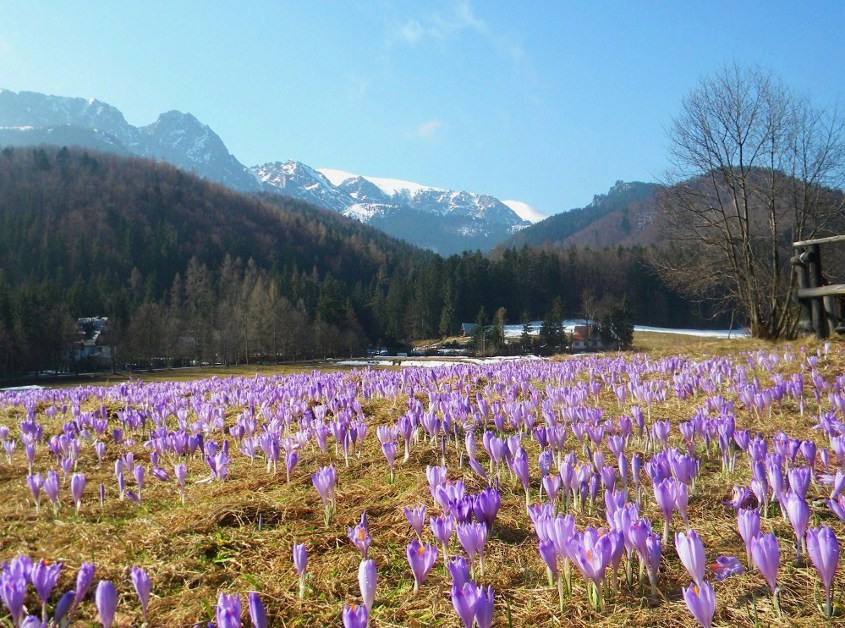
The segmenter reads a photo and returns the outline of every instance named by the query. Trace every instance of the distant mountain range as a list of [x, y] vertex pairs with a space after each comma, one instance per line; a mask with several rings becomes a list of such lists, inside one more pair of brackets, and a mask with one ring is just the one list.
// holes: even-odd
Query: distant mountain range
[[504, 203], [489, 195], [452, 191], [400, 180], [364, 176], [331, 169], [316, 170], [300, 162], [289, 161], [272, 163], [254, 167], [252, 171], [268, 189], [328, 208], [377, 227], [391, 235], [444, 254], [449, 254], [476, 248], [486, 251], [516, 231], [531, 224]]
[[43, 144], [60, 145], [75, 145], [96, 150], [159, 160], [195, 173], [206, 179], [243, 192], [261, 192], [261, 186], [248, 169], [229, 153], [220, 137], [190, 114], [173, 111], [161, 114], [155, 122], [139, 128], [128, 124], [120, 111], [104, 102], [94, 99], [56, 97], [30, 92], [15, 93], [7, 90], [0, 90], [0, 145], [22, 146]]
[[251, 193], [277, 193], [294, 197], [357, 219], [416, 245], [448, 255], [475, 248], [486, 251], [544, 216], [540, 212], [520, 201], [501, 201], [489, 195], [440, 189], [405, 181], [364, 176], [330, 169], [317, 170], [297, 161], [277, 162], [247, 168], [229, 153], [223, 141], [213, 130], [190, 114], [173, 111], [161, 114], [153, 124], [140, 127], [130, 125], [118, 109], [100, 100], [51, 96], [37, 93], [0, 90], [0, 146], [69, 145], [123, 155], [132, 155], [166, 162], [237, 191]]

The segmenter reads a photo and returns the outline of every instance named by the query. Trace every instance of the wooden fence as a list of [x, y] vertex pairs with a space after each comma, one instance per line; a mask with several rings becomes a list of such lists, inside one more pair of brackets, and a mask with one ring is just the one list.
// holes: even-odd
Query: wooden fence
[[806, 331], [811, 331], [820, 339], [828, 337], [831, 332], [845, 335], [845, 323], [843, 323], [843, 306], [842, 302], [845, 297], [845, 284], [826, 284], [823, 275], [821, 249], [822, 245], [840, 244], [845, 245], [845, 234], [825, 238], [795, 242], [793, 246], [796, 250], [796, 254], [791, 260], [797, 280], [797, 297], [802, 308], [801, 328]]

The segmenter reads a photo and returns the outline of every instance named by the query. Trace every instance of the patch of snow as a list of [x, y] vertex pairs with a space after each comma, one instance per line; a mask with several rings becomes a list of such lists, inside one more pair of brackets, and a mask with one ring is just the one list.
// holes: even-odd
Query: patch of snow
[[541, 221], [548, 217], [548, 215], [543, 213], [527, 203], [515, 200], [502, 200], [502, 203], [508, 207], [522, 219], [534, 223]]
[[[741, 329], [737, 330], [705, 330], [665, 328], [649, 326], [634, 325], [634, 333], [659, 333], [685, 335], [706, 338], [729, 338], [733, 339], [750, 337], [748, 330]], [[519, 338], [522, 334], [523, 324], [511, 324], [504, 327], [505, 338]], [[588, 324], [583, 320], [563, 320], [563, 328], [566, 333], [572, 334], [576, 326]], [[529, 335], [539, 335], [543, 321], [530, 321], [529, 326]]]
[[447, 190], [430, 186], [426, 186], [413, 182], [396, 179], [369, 177], [365, 175], [363, 178], [367, 179], [378, 187], [387, 194], [392, 195], [407, 193], [413, 196], [420, 192], [429, 191], [444, 192]]
[[362, 222], [367, 222], [383, 207], [377, 204], [363, 203], [356, 203], [351, 205], [342, 212], [345, 216], [356, 219]]
[[365, 360], [361, 359], [357, 360], [351, 359], [353, 360], [345, 360], [333, 363], [342, 366], [351, 366], [355, 367], [364, 366], [389, 366], [393, 365], [393, 361], [381, 360]]
[[317, 171], [327, 178], [333, 185], [337, 186], [349, 179], [360, 177], [372, 183], [386, 194], [391, 196], [399, 194], [405, 194], [413, 196], [420, 192], [432, 191], [439, 192], [445, 192], [448, 190], [431, 186], [427, 186], [414, 182], [397, 179], [374, 177], [363, 175], [358, 175], [336, 169], [318, 168]]
[[656, 327], [635, 325], [634, 332], [651, 333], [664, 333], [693, 336], [705, 338], [722, 338], [727, 339], [750, 338], [750, 333], [747, 329], [724, 330], [706, 330], [684, 329], [662, 328]]
[[318, 168], [317, 171], [325, 177], [333, 185], [338, 186], [347, 180], [359, 176], [357, 175], [336, 169]]

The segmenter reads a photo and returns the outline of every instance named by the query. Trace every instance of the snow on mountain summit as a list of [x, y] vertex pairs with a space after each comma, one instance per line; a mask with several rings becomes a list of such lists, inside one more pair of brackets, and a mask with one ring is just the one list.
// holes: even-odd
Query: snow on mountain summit
[[350, 179], [360, 178], [369, 181], [389, 196], [405, 193], [410, 196], [412, 196], [420, 192], [436, 191], [437, 192], [446, 192], [447, 190], [431, 186], [427, 186], [417, 183], [405, 180], [377, 177], [373, 177], [365, 175], [358, 175], [336, 169], [318, 168], [317, 171], [324, 175], [333, 185], [338, 186]]
[[543, 213], [527, 203], [515, 200], [502, 200], [502, 203], [507, 206], [513, 211], [522, 219], [532, 223], [536, 223], [548, 218], [548, 215]]

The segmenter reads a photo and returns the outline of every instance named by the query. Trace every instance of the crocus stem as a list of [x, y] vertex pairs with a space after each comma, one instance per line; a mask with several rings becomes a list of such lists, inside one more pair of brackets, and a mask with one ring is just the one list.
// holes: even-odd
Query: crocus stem
[[668, 516], [664, 521], [663, 538], [663, 542], [664, 546], [669, 543], [670, 527], [670, 522]]
[[564, 611], [564, 584], [562, 576], [559, 573], [557, 580], [557, 585], [559, 597], [559, 602], [560, 612], [563, 613]]
[[306, 589], [304, 574], [300, 576], [299, 585], [299, 598], [300, 600], [304, 599], [305, 595]]

